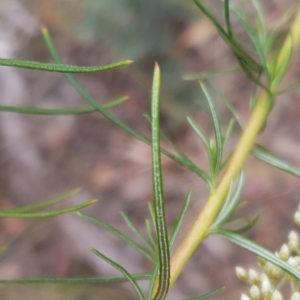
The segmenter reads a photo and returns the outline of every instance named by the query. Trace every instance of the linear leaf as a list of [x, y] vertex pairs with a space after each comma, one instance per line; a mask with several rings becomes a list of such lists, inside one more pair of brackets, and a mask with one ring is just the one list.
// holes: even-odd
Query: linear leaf
[[152, 170], [153, 190], [154, 198], [155, 220], [157, 233], [159, 266], [159, 274], [158, 287], [154, 299], [159, 300], [164, 299], [168, 293], [170, 277], [170, 256], [169, 245], [164, 203], [163, 182], [161, 160], [160, 137], [160, 120], [159, 115], [161, 78], [159, 65], [156, 63], [155, 65], [153, 78], [151, 102], [152, 149]]
[[225, 22], [227, 30], [228, 38], [233, 37], [233, 34], [231, 26], [230, 17], [229, 0], [224, 0], [224, 12]]
[[151, 277], [148, 289], [147, 298], [147, 299], [151, 300], [153, 295], [156, 279], [159, 273], [159, 262], [157, 262], [157, 263]]
[[118, 270], [126, 277], [133, 287], [138, 295], [140, 299], [145, 300], [145, 298], [139, 286], [133, 276], [123, 267], [117, 263], [110, 259], [106, 256], [97, 250], [93, 248], [94, 249], [91, 249], [92, 252], [114, 267]]
[[[76, 108], [58, 108], [54, 109], [24, 106], [6, 106], [0, 105], [0, 111], [18, 113], [27, 114], [48, 115], [67, 115], [84, 114], [91, 113], [99, 111], [98, 110], [91, 106], [80, 107]], [[103, 107], [107, 109], [118, 105], [124, 102], [129, 98], [125, 96], [119, 98], [103, 104]]]
[[22, 206], [23, 207], [17, 207], [13, 209], [5, 210], [2, 212], [11, 213], [26, 213], [35, 211], [39, 209], [53, 205], [68, 199], [79, 192], [80, 190], [80, 188], [75, 188], [65, 193], [47, 200], [34, 204]]
[[[228, 2], [228, 9], [229, 9], [234, 13], [241, 24], [244, 28], [254, 47], [259, 57], [262, 64], [263, 69], [267, 71], [266, 64], [266, 59], [267, 47], [265, 46], [267, 38], [267, 35], [266, 28], [264, 20], [261, 19], [262, 14], [261, 11], [257, 11], [258, 18], [257, 27], [259, 28], [254, 28], [246, 14], [242, 11], [239, 10], [232, 5], [231, 6]], [[256, 11], [259, 7], [259, 5], [254, 5]], [[226, 0], [222, 0], [220, 1], [224, 3], [224, 7], [225, 6]]]
[[226, 132], [222, 140], [222, 145], [223, 149], [226, 147], [228, 140], [231, 135], [232, 131], [233, 131], [234, 119], [232, 118], [227, 126]]
[[0, 58], [0, 66], [14, 67], [30, 69], [37, 70], [52, 72], [67, 73], [87, 73], [102, 72], [126, 66], [134, 62], [130, 60], [126, 60], [102, 66], [90, 66], [92, 67], [84, 66], [80, 66], [63, 64], [49, 63], [25, 60], [9, 59]]
[[153, 256], [148, 250], [120, 231], [112, 226], [108, 224], [96, 219], [84, 214], [80, 213], [78, 213], [79, 216], [102, 228], [108, 231], [117, 236], [133, 247], [140, 252], [145, 255], [148, 259], [154, 263], [155, 263], [155, 260]]
[[219, 23], [217, 21], [213, 15], [202, 5], [200, 1], [196, 0], [193, 0], [193, 1], [207, 18], [211, 21], [218, 31], [220, 35], [224, 40], [230, 47], [236, 56], [240, 58], [250, 69], [256, 72], [260, 72], [261, 68], [260, 64], [255, 61], [242, 47], [241, 45], [237, 44], [235, 40], [230, 36], [229, 36]]
[[37, 212], [26, 213], [20, 212], [12, 212], [0, 211], [0, 218], [30, 218], [28, 219], [45, 218], [52, 217], [64, 214], [71, 212], [76, 212], [80, 210], [97, 202], [97, 200], [90, 200], [81, 204], [62, 209], [58, 210], [47, 211]]
[[281, 159], [275, 156], [275, 155], [265, 148], [258, 144], [257, 143], [253, 149], [252, 148], [251, 154], [270, 165], [271, 165], [279, 169], [297, 177], [300, 177], [300, 170], [292, 166]]
[[151, 202], [148, 202], [148, 207], [150, 214], [152, 222], [153, 223], [155, 228], [153, 229], [155, 229], [155, 233], [157, 233], [157, 231], [155, 219], [155, 212], [153, 206]]
[[283, 28], [291, 18], [293, 16], [294, 12], [294, 8], [289, 8], [291, 9], [288, 9], [277, 23], [270, 33], [268, 35], [266, 44], [266, 48], [270, 51], [272, 47], [278, 38], [280, 34], [284, 31]]
[[229, 74], [243, 71], [240, 69], [242, 68], [236, 67], [232, 68], [229, 68], [212, 71], [201, 72], [197, 73], [192, 73], [184, 74], [182, 77], [183, 80], [202, 80], [209, 79], [214, 77], [221, 76], [225, 74]]
[[153, 249], [154, 249], [155, 253], [155, 255], [158, 251], [157, 252], [157, 248], [156, 235], [154, 239], [152, 228], [150, 221], [151, 220], [146, 219], [145, 222], [146, 227], [148, 236]]
[[[9, 279], [0, 279], [0, 283], [5, 284], [37, 284], [41, 283], [46, 284], [62, 284], [60, 283], [69, 284], [76, 284], [99, 283], [110, 283], [127, 282], [129, 278], [122, 276], [116, 276], [112, 277], [98, 277], [76, 278], [31, 278]], [[151, 279], [152, 274], [146, 273], [139, 273], [130, 275], [136, 280], [147, 280]]]
[[282, 269], [283, 270], [298, 280], [300, 280], [300, 271], [293, 267], [279, 258], [273, 253], [263, 247], [248, 239], [238, 234], [225, 230], [221, 229], [217, 229], [215, 233], [224, 237], [239, 246], [257, 255], [258, 256], [263, 258]]
[[230, 231], [234, 233], [241, 234], [249, 230], [254, 227], [257, 222], [258, 222], [259, 218], [259, 216], [254, 217], [256, 218], [250, 219], [244, 217], [238, 218], [231, 220], [225, 224], [223, 225], [226, 225], [243, 222], [245, 223], [245, 225], [237, 229], [231, 230]]
[[227, 99], [225, 95], [221, 92], [211, 80], [208, 80], [209, 83], [211, 88], [214, 89], [214, 90], [222, 101], [223, 101], [232, 114], [235, 119], [238, 123], [241, 128], [243, 129], [244, 127], [243, 121], [240, 117], [234, 106], [230, 103], [229, 99]]
[[232, 213], [236, 207], [237, 201], [238, 201], [244, 185], [245, 179], [244, 172], [242, 171], [241, 170], [240, 174], [236, 188], [232, 196], [232, 193], [233, 183], [231, 183], [225, 202], [216, 220], [212, 226], [213, 227], [221, 226]]
[[124, 212], [120, 212], [121, 215], [128, 226], [131, 230], [141, 241], [149, 250], [152, 254], [155, 254], [155, 250], [151, 245], [145, 238], [138, 229], [132, 222], [129, 218]]
[[217, 294], [223, 291], [224, 289], [224, 287], [217, 289], [211, 292], [198, 297], [190, 298], [184, 300], [203, 300], [208, 299]]
[[191, 118], [187, 117], [188, 122], [191, 126], [192, 128], [199, 137], [204, 145], [209, 159], [210, 165], [212, 165], [212, 157], [211, 150], [209, 144], [209, 143], [204, 135], [200, 129], [194, 122]]
[[190, 190], [187, 195], [185, 199], [184, 204], [179, 217], [177, 221], [176, 225], [172, 233], [170, 240], [170, 248], [171, 250], [175, 242], [182, 224], [184, 219], [191, 200], [192, 191]]
[[209, 107], [213, 122], [215, 136], [216, 146], [216, 155], [214, 156], [214, 160], [216, 160], [212, 163], [214, 164], [213, 175], [216, 177], [218, 175], [222, 161], [223, 148], [222, 137], [221, 129], [218, 115], [214, 104], [204, 84], [200, 82], [201, 87], [206, 97]]
[[[208, 175], [203, 170], [199, 168], [182, 152], [167, 136], [163, 131], [161, 131], [161, 135], [163, 138], [171, 147], [179, 156], [182, 161], [183, 164], [187, 166], [187, 165], [190, 166], [190, 170], [195, 169], [195, 170], [200, 177], [209, 185], [207, 186], [211, 186], [211, 181]], [[145, 116], [151, 125], [151, 118], [146, 113]], [[162, 152], [163, 154], [163, 149]]]
[[[110, 113], [99, 103], [76, 81], [72, 75], [66, 73], [64, 76], [79, 94], [93, 107], [108, 119], [114, 123], [128, 133], [137, 139], [145, 143], [146, 144], [151, 145], [151, 141], [147, 138], [133, 129], [129, 126], [116, 117]], [[203, 174], [203, 171], [195, 166], [195, 164], [184, 161], [180, 158], [161, 148], [161, 152], [174, 161], [187, 168], [202, 178]], [[44, 27], [42, 31], [45, 42], [50, 53], [52, 57], [56, 63], [61, 63], [61, 61], [50, 36], [47, 29]]]
[[278, 95], [283, 94], [287, 92], [291, 91], [295, 89], [298, 89], [300, 86], [300, 82], [295, 82], [297, 83], [292, 84], [289, 86], [283, 89], [278, 91], [277, 93]]

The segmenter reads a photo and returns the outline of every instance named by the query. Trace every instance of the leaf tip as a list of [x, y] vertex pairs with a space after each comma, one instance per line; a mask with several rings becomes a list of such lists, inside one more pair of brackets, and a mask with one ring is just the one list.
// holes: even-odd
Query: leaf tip
[[44, 25], [41, 26], [41, 31], [43, 35], [44, 36], [50, 35], [49, 34], [47, 27]]
[[156, 60], [155, 62], [155, 68], [154, 66], [155, 71], [160, 71], [160, 67], [158, 62]]

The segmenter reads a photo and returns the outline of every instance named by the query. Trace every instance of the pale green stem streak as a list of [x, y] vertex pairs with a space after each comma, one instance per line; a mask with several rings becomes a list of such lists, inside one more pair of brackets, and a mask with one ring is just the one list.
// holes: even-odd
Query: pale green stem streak
[[[183, 242], [182, 242], [171, 260], [171, 272], [170, 287], [174, 284], [184, 267], [199, 245], [206, 237], [209, 229], [223, 205], [227, 195], [232, 180], [236, 177], [243, 165], [255, 142], [256, 138], [264, 124], [272, 108], [274, 98], [268, 93], [263, 91], [252, 113], [249, 121], [243, 133], [229, 162], [228, 166], [215, 190], [211, 192], [209, 199], [192, 227]], [[287, 60], [284, 58], [290, 54], [290, 48], [298, 45], [300, 41], [300, 11], [290, 29], [290, 34], [286, 39], [276, 60], [276, 65], [278, 69], [286, 68]], [[276, 86], [272, 86], [272, 91], [275, 95], [279, 87], [279, 81]]]

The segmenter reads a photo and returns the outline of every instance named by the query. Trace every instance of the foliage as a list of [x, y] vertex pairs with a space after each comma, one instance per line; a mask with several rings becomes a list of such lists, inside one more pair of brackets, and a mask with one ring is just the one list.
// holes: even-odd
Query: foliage
[[[147, 138], [126, 124], [108, 111], [109, 106], [121, 104], [126, 98], [118, 99], [104, 105], [99, 104], [74, 78], [70, 73], [83, 72], [101, 72], [128, 65], [131, 61], [127, 60], [99, 67], [83, 67], [66, 65], [62, 63], [49, 34], [46, 28], [41, 29], [46, 43], [54, 61], [53, 65], [32, 61], [0, 59], [0, 65], [63, 73], [65, 77], [75, 89], [87, 102], [90, 106], [77, 109], [62, 109], [50, 110], [31, 107], [9, 107], [1, 106], [1, 111], [38, 114], [71, 114], [99, 112], [131, 135], [152, 147], [152, 163], [153, 203], [149, 206], [155, 232], [155, 238], [153, 238], [150, 224], [146, 222], [149, 237], [145, 238], [124, 213], [123, 216], [129, 227], [134, 231], [139, 242], [128, 237], [110, 225], [80, 213], [79, 216], [112, 233], [125, 241], [148, 258], [153, 265], [153, 272], [149, 274], [132, 274], [122, 266], [95, 249], [90, 249], [93, 253], [120, 271], [124, 277], [104, 278], [72, 278], [68, 279], [40, 278], [9, 280], [0, 279], [0, 283], [56, 283], [61, 282], [76, 283], [129, 281], [140, 299], [165, 299], [170, 289], [201, 242], [212, 234], [218, 234], [239, 246], [244, 248], [285, 271], [294, 278], [300, 281], [300, 274], [298, 270], [282, 259], [256, 243], [243, 237], [242, 233], [255, 225], [257, 218], [253, 220], [243, 219], [246, 225], [235, 230], [230, 230], [223, 228], [232, 221], [232, 214], [241, 206], [240, 198], [244, 181], [243, 165], [247, 156], [251, 154], [273, 167], [299, 177], [299, 171], [256, 143], [256, 138], [264, 129], [278, 95], [297, 86], [282, 87], [281, 83], [290, 66], [295, 51], [300, 41], [300, 12], [296, 15], [282, 47], [278, 50], [276, 42], [280, 29], [291, 16], [290, 10], [283, 18], [273, 32], [268, 32], [266, 21], [263, 14], [263, 9], [257, 0], [251, 2], [255, 10], [255, 22], [242, 10], [230, 4], [229, 0], [222, 1], [225, 27], [221, 24], [210, 10], [199, 0], [194, 0], [195, 5], [213, 24], [234, 55], [239, 65], [238, 71], [243, 71], [256, 86], [249, 102], [250, 117], [248, 123], [243, 125], [235, 109], [224, 99], [232, 116], [240, 125], [242, 131], [235, 149], [229, 156], [225, 157], [225, 149], [230, 136], [238, 133], [233, 130], [233, 120], [226, 124], [220, 119], [209, 89], [210, 78], [224, 72], [224, 70], [202, 74], [187, 74], [184, 78], [189, 80], [199, 79], [201, 88], [207, 101], [210, 115], [213, 123], [214, 138], [206, 137], [199, 126], [189, 117], [189, 123], [204, 145], [208, 156], [209, 170], [205, 171], [194, 163], [161, 133], [159, 112], [160, 104], [161, 72], [158, 63], [155, 64], [153, 78], [151, 102], [151, 138]], [[191, 198], [191, 192], [188, 193], [181, 212], [170, 235], [167, 225], [164, 201], [161, 159], [162, 153], [196, 174], [206, 183], [209, 190], [209, 198], [186, 237], [176, 250], [172, 257], [169, 251], [173, 246], [186, 214]], [[48, 217], [79, 210], [88, 205], [94, 204], [94, 200], [64, 209], [49, 211], [39, 211], [70, 196], [73, 192], [58, 198], [49, 200], [33, 206], [28, 206], [0, 212], [0, 217], [9, 217], [32, 218]], [[231, 18], [233, 14], [240, 22], [253, 45], [247, 47], [239, 41], [232, 27]], [[160, 147], [161, 135], [169, 142], [176, 154], [172, 153]], [[149, 279], [149, 288], [146, 296], [139, 285], [138, 280]], [[208, 294], [191, 299], [206, 299], [223, 290], [219, 289]]]

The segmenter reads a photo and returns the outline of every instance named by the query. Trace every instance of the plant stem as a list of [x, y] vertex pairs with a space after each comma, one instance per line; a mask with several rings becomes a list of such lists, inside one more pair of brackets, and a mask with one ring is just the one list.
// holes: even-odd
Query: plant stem
[[[229, 162], [228, 166], [215, 190], [211, 191], [209, 198], [194, 224], [177, 250], [171, 260], [171, 272], [170, 287], [173, 285], [189, 260], [199, 245], [206, 237], [209, 229], [215, 218], [222, 207], [224, 202], [232, 180], [237, 176], [253, 146], [257, 137], [265, 123], [273, 105], [273, 96], [265, 91], [263, 91], [252, 113], [249, 121]], [[299, 11], [290, 29], [290, 33], [287, 37], [276, 60], [277, 69], [288, 63], [284, 56], [288, 56], [291, 48], [297, 46], [300, 41], [300, 13]], [[272, 93], [275, 95], [279, 87], [279, 81], [276, 85], [272, 87]], [[286, 71], [286, 66], [284, 66]]]
[[242, 167], [246, 158], [251, 150], [256, 138], [268, 115], [273, 102], [272, 98], [265, 91], [261, 96], [253, 112], [246, 128], [238, 143], [227, 168], [220, 182], [216, 188], [211, 194], [205, 206], [199, 215], [197, 219], [184, 240], [178, 248], [171, 261], [171, 274], [170, 285], [172, 286], [185, 266], [188, 261], [202, 241], [206, 236], [208, 230], [221, 208], [228, 192], [232, 178], [235, 178]]

